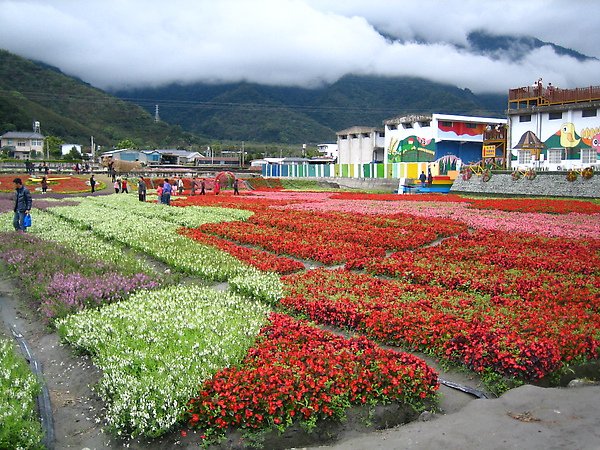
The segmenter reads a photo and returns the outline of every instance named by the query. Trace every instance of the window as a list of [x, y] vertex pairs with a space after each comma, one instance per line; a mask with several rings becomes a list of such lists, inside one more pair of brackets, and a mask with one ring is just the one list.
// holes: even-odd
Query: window
[[592, 148], [588, 148], [590, 149], [581, 149], [581, 162], [583, 165], [590, 164], [595, 164], [597, 161], [596, 153], [596, 149]]
[[418, 123], [421, 128], [430, 127], [430, 122], [428, 121], [422, 121]]
[[26, 146], [26, 142], [22, 141], [18, 141], [17, 144], [17, 146], [21, 147], [25, 147]]
[[519, 165], [528, 164], [531, 162], [531, 152], [528, 150], [518, 150], [518, 163]]
[[586, 110], [582, 110], [582, 117], [596, 117], [597, 115], [597, 109], [584, 109]]
[[557, 112], [559, 113], [549, 113], [548, 118], [550, 120], [555, 120], [562, 119], [563, 115], [562, 112]]
[[562, 159], [562, 149], [558, 149], [552, 148], [554, 149], [548, 149], [547, 153], [548, 155], [548, 163], [551, 164], [560, 164]]
[[528, 115], [523, 115], [519, 116], [519, 121], [522, 122], [531, 122], [531, 116], [530, 114]]
[[378, 132], [378, 136], [381, 137], [385, 137], [385, 133], [383, 132]]
[[475, 129], [477, 126], [477, 124], [473, 123], [466, 123], [466, 127], [470, 129]]
[[388, 127], [389, 130], [397, 130], [398, 128], [397, 124], [389, 124]]
[[353, 139], [359, 138], [358, 137], [358, 135], [357, 134], [353, 134], [349, 136]]
[[403, 123], [402, 125], [404, 129], [409, 129], [413, 128], [413, 124], [411, 123]]
[[348, 135], [340, 135], [340, 139], [342, 140], [346, 140], [348, 139]]
[[440, 124], [441, 126], [446, 127], [451, 127], [453, 126], [453, 122], [447, 121], [441, 121]]
[[369, 138], [370, 136], [370, 134], [368, 133], [362, 133], [362, 137], [365, 138]]

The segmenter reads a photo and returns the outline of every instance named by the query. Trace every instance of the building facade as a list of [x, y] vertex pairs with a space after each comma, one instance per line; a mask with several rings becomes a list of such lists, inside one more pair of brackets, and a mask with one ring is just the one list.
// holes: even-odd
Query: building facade
[[385, 161], [389, 163], [410, 162], [432, 162], [448, 156], [455, 156], [464, 163], [473, 163], [482, 160], [482, 148], [485, 130], [504, 126], [508, 123], [506, 119], [437, 114], [422, 114], [401, 116], [390, 119], [384, 121], [385, 131]]
[[384, 146], [385, 138], [383, 129], [379, 127], [356, 126], [337, 132], [338, 162], [341, 164], [367, 164], [379, 162], [383, 162], [384, 154]]
[[16, 132], [8, 132], [0, 136], [0, 148], [7, 148], [9, 156], [19, 159], [27, 159], [43, 155], [44, 139], [46, 137], [38, 132]]
[[593, 166], [600, 170], [600, 86], [592, 86], [587, 88], [563, 89], [551, 86], [543, 86], [541, 80], [536, 86], [513, 89], [509, 90], [508, 115], [509, 129], [508, 144], [511, 151], [511, 168], [539, 168], [545, 170], [559, 170], [578, 169]]

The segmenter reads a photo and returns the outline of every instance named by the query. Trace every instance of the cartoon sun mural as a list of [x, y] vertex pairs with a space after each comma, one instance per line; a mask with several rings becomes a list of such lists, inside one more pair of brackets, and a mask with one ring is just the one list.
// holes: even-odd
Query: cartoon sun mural
[[431, 139], [421, 138], [413, 135], [402, 140], [392, 139], [388, 148], [388, 162], [392, 163], [403, 162], [424, 162], [433, 161], [435, 154], [435, 142]]

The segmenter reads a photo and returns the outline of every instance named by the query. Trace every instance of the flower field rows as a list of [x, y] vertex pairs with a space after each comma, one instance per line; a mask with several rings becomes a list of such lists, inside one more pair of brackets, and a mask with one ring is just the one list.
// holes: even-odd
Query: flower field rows
[[258, 246], [275, 253], [291, 255], [300, 258], [313, 260], [325, 264], [338, 264], [357, 259], [384, 257], [387, 250], [413, 249], [432, 242], [439, 237], [448, 236], [463, 231], [467, 228], [458, 222], [441, 219], [425, 221], [403, 214], [379, 217], [338, 213], [309, 213], [297, 211], [290, 211], [285, 214], [278, 210], [257, 211], [245, 222], [213, 223], [201, 226], [200, 231], [214, 234], [234, 241]]
[[[107, 404], [107, 422], [117, 434], [159, 436], [183, 421], [202, 432], [208, 441], [221, 437], [231, 427], [252, 432], [265, 429], [284, 429], [297, 422], [311, 430], [322, 418], [342, 419], [349, 405], [401, 402], [419, 409], [435, 398], [437, 375], [420, 360], [406, 354], [381, 350], [370, 339], [414, 349], [461, 364], [477, 372], [537, 381], [565, 367], [600, 357], [600, 218], [591, 208], [584, 214], [573, 213], [564, 205], [539, 207], [536, 213], [477, 209], [471, 199], [462, 201], [378, 199], [323, 193], [261, 192], [257, 195], [188, 197], [175, 200], [182, 208], [139, 202], [132, 196], [120, 195], [84, 199], [78, 206], [57, 207], [36, 214], [35, 234], [61, 244], [53, 253], [68, 256], [62, 266], [50, 250], [40, 253], [57, 276], [32, 277], [29, 289], [40, 302], [54, 300], [58, 313], [53, 317], [64, 340], [90, 354], [104, 375], [98, 389]], [[230, 294], [191, 286], [169, 287], [153, 270], [139, 270], [135, 257], [118, 271], [109, 253], [126, 254], [127, 247], [163, 262], [175, 270], [211, 280], [228, 280]], [[14, 272], [37, 270], [35, 252], [23, 253], [24, 247], [57, 247], [20, 234], [16, 245], [11, 243], [16, 233], [5, 233], [6, 263]], [[280, 313], [284, 310], [326, 324], [350, 328], [364, 337], [343, 339]], [[346, 268], [303, 270], [304, 265], [282, 254], [328, 265], [344, 263]], [[106, 256], [105, 263], [94, 262], [95, 253]], [[74, 242], [90, 239], [91, 246]], [[76, 285], [90, 295], [79, 295]]]
[[490, 369], [501, 374], [527, 380], [539, 379], [575, 359], [595, 359], [600, 355], [600, 319], [598, 315], [598, 290], [594, 300], [569, 303], [540, 300], [526, 301], [519, 297], [495, 296], [452, 290], [444, 287], [380, 279], [367, 274], [357, 274], [343, 269], [328, 271], [322, 269], [284, 277], [285, 292], [281, 304], [289, 309], [307, 314], [314, 321], [352, 328], [374, 339], [430, 353], [442, 358], [459, 362], [478, 372]]

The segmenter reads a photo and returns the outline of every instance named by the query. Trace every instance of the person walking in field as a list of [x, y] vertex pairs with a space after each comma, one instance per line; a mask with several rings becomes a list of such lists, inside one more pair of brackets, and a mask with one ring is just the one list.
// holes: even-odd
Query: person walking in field
[[140, 177], [138, 184], [138, 193], [139, 201], [141, 202], [145, 202], [146, 200], [146, 195], [147, 189], [144, 178]]
[[42, 193], [44, 194], [47, 193], [48, 185], [48, 181], [46, 176], [43, 176], [41, 182]]
[[213, 187], [214, 193], [215, 195], [219, 195], [220, 191], [220, 184], [219, 180], [216, 180], [214, 184], [214, 189]]
[[200, 190], [200, 195], [205, 195], [205, 180], [203, 179], [202, 178], [200, 184], [201, 192]]
[[239, 192], [239, 181], [236, 177], [233, 183], [233, 194], [236, 195], [240, 195]]
[[197, 182], [195, 177], [193, 177], [191, 182], [191, 186], [190, 195], [193, 196], [195, 195], [195, 192], [197, 188], [198, 187]]
[[178, 195], [182, 195], [184, 190], [184, 183], [183, 178], [180, 177], [177, 181], [177, 187]]
[[30, 212], [32, 205], [32, 199], [30, 191], [23, 185], [21, 178], [15, 178], [13, 182], [15, 186], [14, 203], [14, 211], [13, 224], [15, 231], [20, 231], [25, 232], [26, 228], [24, 224], [24, 218]]
[[128, 193], [128, 183], [126, 178], [123, 178], [121, 182], [121, 193]]
[[164, 183], [162, 182], [160, 182], [156, 190], [157, 196], [158, 196], [157, 203], [162, 204], [163, 202], [163, 191]]
[[95, 192], [95, 188], [96, 182], [94, 178], [94, 175], [92, 175], [89, 181], [91, 189], [91, 193], [93, 193]]
[[170, 200], [172, 193], [172, 186], [167, 178], [165, 178], [164, 181], [163, 185], [162, 198], [162, 203], [168, 205], [170, 205]]
[[115, 180], [113, 185], [114, 187], [115, 193], [119, 193], [120, 189], [120, 184], [119, 180]]

